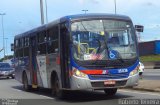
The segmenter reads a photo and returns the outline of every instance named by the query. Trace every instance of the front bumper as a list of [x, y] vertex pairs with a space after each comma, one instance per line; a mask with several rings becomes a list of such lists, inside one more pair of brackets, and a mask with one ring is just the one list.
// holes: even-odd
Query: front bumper
[[0, 78], [5, 78], [10, 77], [8, 75], [4, 75], [0, 74]]
[[129, 78], [117, 79], [109, 79], [112, 80], [116, 81], [116, 84], [113, 86], [105, 86], [104, 83], [105, 80], [91, 80], [87, 78], [81, 78], [73, 75], [71, 78], [71, 90], [76, 90], [91, 89], [99, 89], [112, 88], [127, 87], [135, 86], [138, 85], [139, 75], [138, 73], [132, 76], [127, 77]]
[[0, 77], [14, 77], [16, 75], [14, 74], [0, 74]]

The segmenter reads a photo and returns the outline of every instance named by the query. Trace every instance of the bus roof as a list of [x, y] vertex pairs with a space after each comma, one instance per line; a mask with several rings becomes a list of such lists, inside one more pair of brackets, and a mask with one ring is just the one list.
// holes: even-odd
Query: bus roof
[[33, 33], [39, 31], [45, 30], [45, 29], [50, 27], [56, 24], [66, 21], [73, 21], [77, 20], [90, 19], [119, 19], [126, 20], [130, 21], [131, 20], [128, 16], [115, 14], [98, 13], [97, 13], [92, 13], [88, 14], [83, 14], [71, 15], [65, 16], [49, 23], [47, 24], [45, 24], [39, 27], [35, 28], [31, 30], [15, 36], [15, 39], [22, 37], [24, 37], [31, 33]]
[[61, 20], [78, 20], [85, 19], [89, 19], [92, 18], [90, 19], [94, 18], [92, 19], [101, 18], [103, 19], [104, 18], [117, 19], [130, 20], [132, 20], [127, 16], [123, 15], [113, 14], [99, 13], [91, 13], [89, 14], [84, 14], [72, 15], [66, 16], [61, 18]]

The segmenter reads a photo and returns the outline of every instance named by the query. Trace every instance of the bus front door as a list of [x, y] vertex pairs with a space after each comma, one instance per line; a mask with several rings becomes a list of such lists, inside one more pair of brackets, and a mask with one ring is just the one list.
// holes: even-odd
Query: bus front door
[[66, 23], [62, 23], [60, 26], [60, 53], [61, 63], [60, 61], [61, 65], [60, 63], [61, 67], [61, 74], [62, 88], [70, 88], [69, 77], [69, 63], [68, 65], [69, 57], [69, 34], [68, 30], [66, 26]]

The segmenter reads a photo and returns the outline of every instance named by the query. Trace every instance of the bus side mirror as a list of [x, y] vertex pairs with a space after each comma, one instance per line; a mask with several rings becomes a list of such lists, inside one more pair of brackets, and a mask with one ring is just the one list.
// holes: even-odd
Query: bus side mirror
[[135, 25], [135, 30], [138, 32], [143, 32], [144, 28], [144, 26], [140, 25]]
[[14, 44], [12, 42], [11, 47], [11, 51], [14, 51]]

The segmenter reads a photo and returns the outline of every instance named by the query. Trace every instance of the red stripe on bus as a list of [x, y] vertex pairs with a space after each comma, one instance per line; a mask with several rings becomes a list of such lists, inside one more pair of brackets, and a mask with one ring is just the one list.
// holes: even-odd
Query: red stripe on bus
[[82, 70], [80, 71], [86, 74], [102, 74], [103, 72], [103, 70]]
[[59, 56], [57, 57], [56, 58], [56, 64], [60, 65], [60, 56]]
[[46, 64], [50, 64], [50, 61], [47, 55], [46, 57]]
[[35, 72], [34, 73], [34, 84], [37, 84], [37, 76]]

